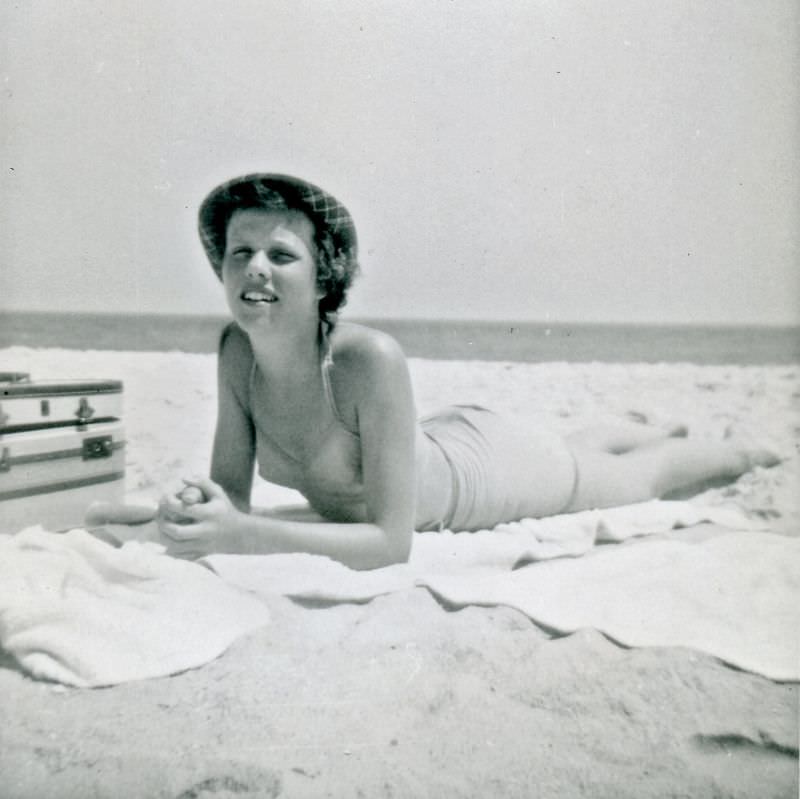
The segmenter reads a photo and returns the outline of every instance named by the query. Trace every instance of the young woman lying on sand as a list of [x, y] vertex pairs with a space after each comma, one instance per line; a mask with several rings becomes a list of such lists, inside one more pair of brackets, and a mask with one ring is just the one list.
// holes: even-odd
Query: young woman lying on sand
[[[199, 209], [199, 233], [213, 269], [221, 280], [233, 319], [221, 337], [218, 364], [219, 401], [210, 479], [191, 479], [182, 493], [161, 500], [158, 526], [170, 554], [192, 558], [211, 553], [312, 553], [328, 556], [356, 568], [372, 568], [408, 560], [413, 530], [490, 528], [501, 522], [642, 501], [712, 479], [735, 478], [753, 466], [775, 464], [772, 454], [743, 450], [729, 443], [696, 443], [673, 431], [635, 424], [584, 430], [564, 438], [474, 405], [452, 406], [417, 421], [407, 362], [398, 344], [388, 335], [359, 325], [335, 321], [358, 267], [356, 231], [350, 213], [334, 197], [310, 183], [288, 176], [260, 174], [235, 179], [213, 190]], [[314, 522], [251, 513], [250, 497], [255, 464], [263, 479], [299, 490], [322, 519]]]

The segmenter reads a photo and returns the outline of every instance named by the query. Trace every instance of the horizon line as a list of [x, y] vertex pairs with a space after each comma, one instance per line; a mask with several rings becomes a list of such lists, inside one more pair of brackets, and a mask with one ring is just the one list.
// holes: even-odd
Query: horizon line
[[[408, 316], [403, 317], [355, 315], [351, 317], [345, 314], [341, 320], [368, 325], [417, 323], [438, 324], [503, 325], [511, 327], [530, 325], [545, 327], [562, 327], [566, 326], [583, 327], [595, 326], [612, 327], [625, 327], [725, 329], [800, 329], [800, 320], [789, 322], [756, 321], [734, 322], [662, 321], [560, 319], [532, 319]], [[230, 318], [228, 314], [214, 312], [206, 314], [192, 311], [116, 311], [20, 309], [0, 309], [0, 317], [7, 314], [17, 316], [32, 315], [58, 317], [82, 316], [87, 317], [154, 317], [216, 320], [223, 321]]]

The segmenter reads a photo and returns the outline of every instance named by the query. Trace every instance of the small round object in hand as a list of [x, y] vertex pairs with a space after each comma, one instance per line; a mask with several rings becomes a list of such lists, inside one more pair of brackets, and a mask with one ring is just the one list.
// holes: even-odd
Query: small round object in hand
[[179, 492], [178, 497], [186, 507], [187, 506], [205, 502], [205, 497], [202, 491], [199, 487], [193, 485], [189, 485]]

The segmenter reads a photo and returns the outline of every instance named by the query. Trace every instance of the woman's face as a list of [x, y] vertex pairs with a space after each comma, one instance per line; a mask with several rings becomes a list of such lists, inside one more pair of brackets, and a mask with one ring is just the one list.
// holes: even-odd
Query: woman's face
[[228, 304], [234, 318], [247, 333], [266, 326], [314, 324], [314, 330], [318, 321], [318, 303], [323, 295], [316, 283], [316, 249], [313, 224], [307, 216], [297, 211], [269, 211], [257, 209], [246, 209], [235, 212], [230, 219], [226, 234], [226, 246], [222, 264], [222, 276]]

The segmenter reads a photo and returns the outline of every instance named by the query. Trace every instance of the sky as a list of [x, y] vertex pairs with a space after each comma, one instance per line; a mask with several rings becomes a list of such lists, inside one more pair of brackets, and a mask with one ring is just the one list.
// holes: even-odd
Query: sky
[[0, 15], [0, 310], [225, 313], [223, 295], [196, 238], [196, 208], [213, 185], [241, 173], [269, 171], [299, 175], [326, 188], [347, 205], [357, 222], [363, 273], [347, 304], [353, 316], [652, 323], [799, 324], [800, 110], [795, 78], [800, 72], [800, 6], [793, 0], [755, 2], [595, 0], [184, 0], [30, 0], [2, 4]]

